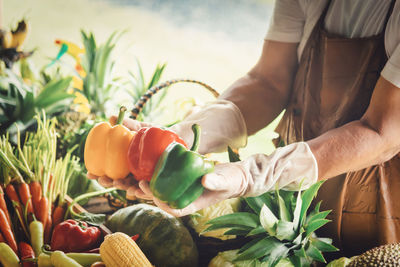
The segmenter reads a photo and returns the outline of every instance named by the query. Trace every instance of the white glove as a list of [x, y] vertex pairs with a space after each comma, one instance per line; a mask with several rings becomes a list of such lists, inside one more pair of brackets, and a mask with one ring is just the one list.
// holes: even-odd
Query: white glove
[[243, 194], [240, 195], [247, 197], [257, 196], [277, 188], [292, 191], [307, 188], [316, 182], [318, 178], [318, 169], [317, 162], [310, 148], [306, 142], [298, 142], [277, 149], [269, 156], [262, 154], [256, 154], [239, 163], [244, 173], [244, 179], [247, 185]]
[[[271, 190], [279, 189], [294, 190], [305, 189], [317, 181], [318, 175], [318, 168], [316, 160], [307, 143], [303, 142], [298, 142], [278, 149], [269, 156], [261, 154], [254, 155], [243, 161], [232, 163], [216, 164], [214, 172], [203, 176], [202, 183], [206, 190], [197, 200], [182, 210], [172, 209], [164, 203], [159, 200], [154, 198], [154, 202], [161, 208], [175, 216], [184, 216], [195, 212], [200, 209], [207, 207], [225, 199], [243, 196], [247, 197], [260, 195]], [[150, 196], [151, 192], [146, 182], [142, 181], [138, 185], [146, 195]]]
[[230, 101], [224, 100], [217, 100], [217, 101], [207, 104], [199, 110], [192, 113], [181, 122], [171, 127], [171, 130], [175, 131], [188, 145], [190, 148], [194, 138], [192, 129], [192, 125], [196, 124], [200, 125], [201, 129], [200, 144], [198, 152], [202, 154], [213, 152], [219, 152], [226, 151], [228, 145], [234, 148], [240, 148], [245, 146], [247, 142], [247, 134], [246, 125], [242, 115], [238, 107]]

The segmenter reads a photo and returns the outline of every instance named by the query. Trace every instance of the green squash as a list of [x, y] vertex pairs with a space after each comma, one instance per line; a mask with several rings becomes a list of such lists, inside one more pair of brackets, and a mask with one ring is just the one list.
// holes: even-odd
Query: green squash
[[161, 267], [187, 266], [194, 267], [198, 266], [198, 253], [197, 248], [189, 232], [180, 220], [169, 214], [157, 207], [146, 204], [137, 204], [119, 210], [110, 216], [105, 225], [113, 232], [122, 232], [131, 236], [139, 234], [138, 245], [154, 266]]

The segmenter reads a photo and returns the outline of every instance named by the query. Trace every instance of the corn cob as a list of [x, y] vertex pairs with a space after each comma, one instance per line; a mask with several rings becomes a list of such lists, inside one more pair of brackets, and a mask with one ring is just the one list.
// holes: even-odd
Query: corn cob
[[104, 241], [100, 247], [100, 254], [103, 261], [107, 267], [151, 267], [152, 265], [134, 241], [127, 235], [118, 231], [117, 233], [106, 235]]

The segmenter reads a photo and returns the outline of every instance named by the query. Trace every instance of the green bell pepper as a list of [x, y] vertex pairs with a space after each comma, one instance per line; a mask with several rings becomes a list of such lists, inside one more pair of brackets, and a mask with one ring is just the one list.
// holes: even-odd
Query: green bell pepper
[[163, 201], [167, 202], [171, 207], [181, 209], [185, 207], [198, 198], [203, 193], [204, 189], [201, 183], [202, 176], [213, 171], [214, 169], [214, 163], [205, 159], [205, 157], [196, 152], [199, 146], [200, 126], [195, 124], [191, 127], [194, 133], [194, 140], [192, 148], [188, 151], [182, 144], [175, 142], [171, 143], [164, 151], [157, 163], [152, 177], [150, 183], [150, 188], [154, 196]]

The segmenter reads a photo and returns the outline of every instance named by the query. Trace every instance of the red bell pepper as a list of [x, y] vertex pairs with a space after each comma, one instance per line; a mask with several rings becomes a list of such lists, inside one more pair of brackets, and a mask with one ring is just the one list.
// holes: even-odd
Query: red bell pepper
[[187, 147], [186, 143], [175, 133], [171, 131], [157, 127], [145, 127], [140, 129], [131, 141], [128, 151], [128, 163], [129, 169], [137, 181], [143, 180], [150, 181], [154, 171], [157, 161], [167, 146], [173, 142], [177, 142]]
[[94, 226], [88, 226], [86, 222], [69, 219], [63, 222], [62, 222], [55, 227], [53, 231], [51, 242], [51, 250], [60, 250], [66, 253], [69, 252], [81, 252], [95, 248], [98, 244], [100, 240], [101, 236], [101, 232], [99, 228]]
[[[32, 261], [29, 261], [30, 258], [31, 259], [33, 260], [35, 258], [35, 254], [32, 247], [27, 243], [25, 242], [19, 242], [18, 247], [20, 258], [22, 262], [22, 266], [25, 267], [34, 267], [35, 265], [36, 264]], [[27, 259], [28, 261], [26, 261]]]

